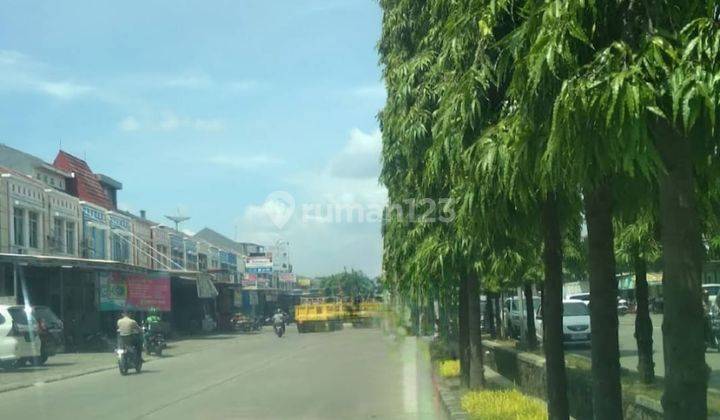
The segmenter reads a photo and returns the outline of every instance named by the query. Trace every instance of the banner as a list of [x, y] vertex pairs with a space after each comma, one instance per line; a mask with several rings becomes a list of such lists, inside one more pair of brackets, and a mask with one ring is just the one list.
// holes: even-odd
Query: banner
[[280, 282], [291, 283], [295, 283], [296, 281], [296, 277], [294, 273], [279, 273], [278, 277]]
[[170, 277], [163, 275], [125, 274], [114, 272], [100, 272], [98, 276], [100, 311], [114, 311], [123, 310], [146, 311], [153, 307], [165, 312], [171, 311]]

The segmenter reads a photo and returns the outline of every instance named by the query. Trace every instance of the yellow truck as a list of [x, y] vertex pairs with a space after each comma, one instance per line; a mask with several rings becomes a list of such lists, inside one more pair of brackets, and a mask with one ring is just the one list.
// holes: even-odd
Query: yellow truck
[[343, 328], [343, 324], [345, 317], [345, 307], [343, 303], [333, 298], [303, 298], [300, 304], [295, 307], [295, 320], [299, 333], [314, 332], [335, 331]]

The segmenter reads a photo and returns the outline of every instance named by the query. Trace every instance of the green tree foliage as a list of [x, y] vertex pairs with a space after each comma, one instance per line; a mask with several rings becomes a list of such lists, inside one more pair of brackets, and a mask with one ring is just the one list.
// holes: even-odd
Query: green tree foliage
[[320, 287], [326, 296], [361, 297], [365, 297], [373, 295], [375, 291], [375, 283], [362, 271], [354, 269], [350, 271], [345, 271], [328, 276], [320, 278]]

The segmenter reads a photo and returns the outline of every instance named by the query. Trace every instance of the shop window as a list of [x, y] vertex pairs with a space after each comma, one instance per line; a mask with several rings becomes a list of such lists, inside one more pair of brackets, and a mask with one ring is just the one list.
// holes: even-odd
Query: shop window
[[24, 210], [21, 208], [14, 208], [13, 220], [14, 222], [13, 226], [14, 228], [14, 244], [18, 246], [25, 246], [24, 227]]
[[69, 254], [75, 254], [75, 222], [67, 221], [66, 224], [66, 252]]
[[62, 233], [64, 222], [62, 218], [54, 218], [53, 230], [52, 241], [52, 248], [58, 251], [62, 251], [62, 243], [63, 237]]
[[38, 213], [33, 211], [28, 211], [28, 227], [29, 227], [28, 231], [29, 247], [34, 248], [38, 248], [39, 224], [39, 217]]

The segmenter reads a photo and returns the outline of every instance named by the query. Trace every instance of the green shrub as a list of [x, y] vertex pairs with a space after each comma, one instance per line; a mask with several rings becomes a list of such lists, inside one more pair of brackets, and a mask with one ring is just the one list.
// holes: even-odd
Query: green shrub
[[528, 397], [516, 390], [508, 391], [485, 391], [469, 392], [462, 397], [461, 404], [463, 409], [468, 412], [473, 419], [492, 420], [535, 420], [548, 418], [545, 405], [541, 402]]
[[458, 360], [446, 360], [439, 363], [439, 374], [443, 377], [447, 378], [458, 377], [460, 374], [460, 364]]

